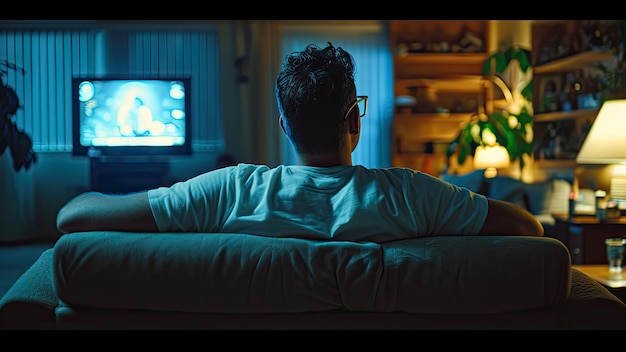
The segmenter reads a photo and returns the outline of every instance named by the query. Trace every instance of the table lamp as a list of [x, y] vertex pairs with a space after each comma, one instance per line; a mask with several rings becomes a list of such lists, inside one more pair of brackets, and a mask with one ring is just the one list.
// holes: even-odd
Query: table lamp
[[510, 157], [506, 149], [502, 145], [488, 146], [481, 145], [476, 148], [473, 161], [473, 165], [475, 169], [485, 169], [485, 177], [492, 178], [496, 176], [498, 168], [505, 168], [510, 166]]
[[605, 101], [590, 129], [578, 154], [576, 160], [577, 164], [611, 164], [615, 165], [612, 173], [610, 185], [610, 197], [621, 203], [626, 202], [626, 99], [619, 99]]

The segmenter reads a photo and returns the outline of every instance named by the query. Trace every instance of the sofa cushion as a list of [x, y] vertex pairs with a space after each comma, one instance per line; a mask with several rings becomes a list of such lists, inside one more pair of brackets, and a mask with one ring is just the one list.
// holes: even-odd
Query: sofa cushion
[[553, 179], [541, 182], [531, 183], [526, 183], [514, 178], [507, 176], [497, 176], [486, 181], [488, 190], [487, 194], [490, 198], [507, 201], [521, 206], [527, 209], [534, 215], [567, 214], [569, 209], [569, 198], [571, 190], [571, 183], [563, 179]]
[[475, 170], [467, 173], [458, 175], [444, 174], [440, 176], [441, 179], [459, 186], [467, 188], [475, 192], [483, 194], [493, 199], [502, 200], [510, 202], [523, 207], [535, 215], [559, 213], [567, 213], [568, 205], [569, 193], [571, 189], [571, 182], [564, 179], [556, 178], [541, 182], [531, 183], [526, 183], [518, 179], [505, 175], [499, 175], [493, 178], [485, 178], [484, 174], [484, 170]]
[[58, 304], [58, 299], [53, 291], [52, 282], [52, 265], [53, 249], [46, 249], [40, 256], [33, 265], [29, 267], [0, 299], [0, 332], [4, 329], [23, 330], [43, 330], [54, 329], [56, 320], [54, 309]]
[[553, 189], [545, 212], [551, 214], [569, 214], [569, 204], [570, 194], [572, 190], [572, 183], [564, 179], [552, 179]]
[[535, 215], [544, 214], [550, 214], [551, 210], [550, 208], [551, 202], [551, 198], [553, 194], [555, 186], [553, 181], [543, 181], [545, 182], [540, 182], [525, 184], [524, 189], [527, 197], [528, 203], [528, 209], [531, 213]]
[[517, 179], [507, 176], [498, 176], [493, 178], [488, 179], [488, 197], [495, 199], [505, 201], [518, 205], [526, 209], [529, 209], [527, 197], [525, 193], [525, 183]]
[[408, 239], [381, 244], [263, 237], [243, 234], [204, 234], [170, 233], [148, 234], [99, 231], [64, 235], [55, 243], [53, 261], [54, 288], [62, 306], [116, 309], [129, 309], [213, 313], [258, 313], [330, 311], [341, 310], [375, 312], [398, 312], [444, 314], [495, 313], [543, 308], [564, 303], [571, 287], [569, 251], [562, 243], [552, 238], [488, 236], [445, 236]]
[[443, 180], [461, 187], [465, 187], [472, 191], [477, 193], [486, 194], [485, 183], [484, 170], [474, 170], [474, 171], [459, 175], [453, 174], [444, 174], [439, 177]]

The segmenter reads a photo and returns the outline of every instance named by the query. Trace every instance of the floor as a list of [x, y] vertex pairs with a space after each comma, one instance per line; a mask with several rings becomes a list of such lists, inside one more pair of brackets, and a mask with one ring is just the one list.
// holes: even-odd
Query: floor
[[53, 247], [53, 243], [49, 242], [36, 242], [32, 243], [0, 243], [0, 297], [2, 297], [22, 274], [37, 260], [43, 251]]

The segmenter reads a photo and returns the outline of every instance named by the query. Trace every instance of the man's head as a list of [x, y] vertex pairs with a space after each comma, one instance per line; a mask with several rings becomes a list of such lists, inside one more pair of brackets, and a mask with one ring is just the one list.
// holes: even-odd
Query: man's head
[[[349, 153], [356, 145], [360, 131], [359, 109], [356, 103], [356, 90], [354, 78], [355, 65], [352, 56], [341, 48], [329, 44], [324, 48], [309, 44], [303, 51], [292, 53], [285, 58], [282, 70], [277, 77], [275, 91], [283, 129], [298, 153], [312, 156], [333, 153], [343, 149], [347, 143], [351, 143]], [[347, 138], [350, 133], [353, 137]]]

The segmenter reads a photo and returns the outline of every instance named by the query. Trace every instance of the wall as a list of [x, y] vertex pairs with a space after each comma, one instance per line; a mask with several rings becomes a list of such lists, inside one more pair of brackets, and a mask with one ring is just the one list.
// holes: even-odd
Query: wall
[[494, 20], [492, 23], [493, 27], [491, 33], [494, 33], [490, 39], [490, 47], [497, 48], [499, 43], [503, 40], [505, 40], [510, 43], [519, 45], [526, 48], [531, 48], [531, 30], [532, 20]]
[[[9, 211], [0, 216], [0, 242], [11, 240], [26, 240], [35, 238], [48, 239], [57, 239], [60, 234], [56, 228], [56, 215], [60, 208], [69, 200], [84, 191], [88, 191], [90, 186], [89, 159], [85, 157], [76, 157], [68, 153], [38, 153], [36, 162], [29, 171], [32, 178], [33, 191], [28, 203], [35, 207], [25, 207], [32, 210], [32, 214], [28, 216], [15, 207], [16, 202], [12, 201], [8, 205], [3, 189], [0, 204]], [[219, 152], [198, 152], [191, 156], [183, 157], [174, 157], [170, 159], [170, 176], [172, 182], [182, 181], [215, 168]], [[14, 173], [13, 177], [23, 183], [29, 181], [23, 171], [19, 173]], [[0, 166], [0, 173], [6, 173], [7, 169]], [[9, 187], [9, 183], [3, 182], [4, 187]], [[28, 190], [28, 187], [19, 187], [23, 190]], [[21, 194], [22, 199], [29, 195]]]
[[0, 155], [0, 243], [6, 241], [18, 240], [26, 237], [31, 238], [35, 236], [37, 231], [36, 222], [36, 210], [30, 205], [34, 202], [35, 194], [34, 168], [32, 167], [26, 170], [15, 171], [13, 167], [13, 160], [8, 146], [2, 155]]

